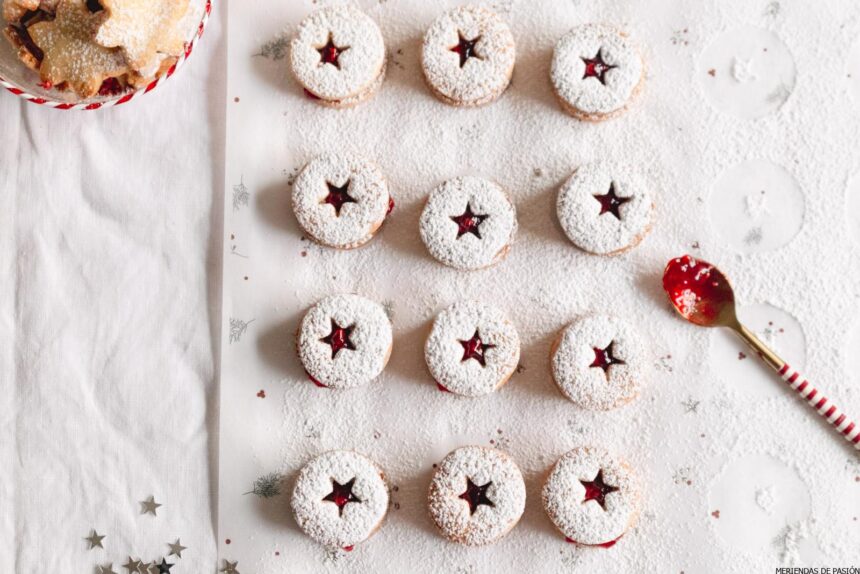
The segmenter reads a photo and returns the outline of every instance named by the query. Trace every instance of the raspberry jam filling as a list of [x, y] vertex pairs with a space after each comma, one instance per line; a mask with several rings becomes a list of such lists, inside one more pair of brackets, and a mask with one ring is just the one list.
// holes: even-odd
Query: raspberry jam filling
[[459, 40], [457, 45], [451, 48], [450, 51], [456, 53], [460, 56], [460, 67], [463, 68], [470, 58], [483, 59], [476, 53], [475, 48], [476, 44], [483, 38], [479, 36], [471, 40], [466, 39], [461, 32], [458, 31]]
[[316, 385], [317, 387], [324, 388], [328, 388], [328, 387], [315, 378], [305, 371], [310, 381]]
[[339, 516], [342, 516], [345, 506], [350, 503], [361, 503], [362, 501], [356, 496], [352, 492], [356, 478], [353, 478], [344, 484], [341, 484], [332, 478], [332, 492], [327, 495], [323, 498], [323, 502], [332, 502], [337, 505], [339, 512]]
[[469, 233], [481, 240], [481, 236], [479, 226], [490, 216], [484, 215], [478, 215], [473, 212], [470, 204], [467, 204], [466, 210], [462, 215], [449, 217], [458, 225], [458, 239], [464, 235]]
[[583, 504], [589, 501], [596, 501], [605, 512], [605, 497], [609, 494], [619, 491], [618, 487], [608, 485], [604, 482], [601, 468], [593, 481], [586, 481], [580, 480], [580, 482], [585, 489], [585, 495], [582, 502]]
[[458, 498], [468, 502], [470, 510], [470, 514], [474, 514], [480, 505], [486, 505], [491, 507], [495, 506], [494, 502], [487, 497], [487, 490], [493, 485], [492, 481], [480, 486], [472, 482], [471, 478], [467, 478], [467, 485], [466, 489]]
[[386, 214], [386, 216], [391, 214], [393, 211], [395, 207], [395, 203], [393, 199], [394, 198], [389, 197], [388, 204], [388, 208]]
[[585, 546], [605, 548], [609, 548], [615, 545], [621, 537], [620, 537], [608, 542], [597, 544], [584, 544], [577, 541], [568, 537], [565, 537], [565, 540], [569, 543]]
[[327, 43], [323, 46], [316, 49], [320, 54], [322, 65], [329, 64], [334, 66], [339, 70], [341, 69], [339, 59], [342, 53], [350, 49], [349, 47], [339, 47], [334, 43], [332, 34], [330, 32]]
[[322, 203], [331, 205], [335, 208], [336, 217], [340, 216], [343, 206], [348, 203], [358, 203], [348, 192], [352, 180], [347, 180], [346, 183], [341, 186], [335, 185], [327, 181], [328, 193], [322, 202]]
[[448, 393], [452, 392], [449, 390], [440, 383], [437, 382], [436, 384], [438, 389], [443, 392]]
[[117, 78], [107, 78], [102, 84], [98, 92], [99, 96], [109, 96], [116, 95], [123, 92], [125, 89], [122, 85]]
[[478, 330], [477, 329], [471, 339], [465, 341], [461, 340], [459, 341], [464, 350], [464, 354], [460, 362], [464, 362], [470, 359], [476, 360], [482, 367], [486, 366], [485, 352], [489, 349], [495, 348], [495, 345], [483, 343]]
[[348, 327], [341, 327], [333, 318], [331, 321], [331, 333], [319, 341], [330, 345], [332, 351], [332, 361], [336, 358], [338, 353], [342, 350], [355, 350], [356, 348], [351, 339], [351, 335], [355, 328], [355, 324]]
[[592, 77], [597, 79], [602, 85], [606, 85], [605, 76], [608, 71], [617, 67], [617, 66], [607, 64], [604, 60], [602, 54], [602, 50], [601, 48], [593, 58], [581, 58], [585, 65], [585, 69], [583, 79], [586, 79]]
[[681, 315], [693, 323], [709, 326], [714, 324], [720, 317], [721, 312], [731, 312], [734, 300], [732, 289], [726, 278], [712, 264], [686, 256], [671, 260], [664, 271], [663, 287], [672, 303]]
[[611, 183], [608, 193], [604, 195], [596, 195], [592, 196], [601, 204], [601, 210], [599, 214], [601, 216], [606, 213], [611, 213], [616, 219], [621, 220], [620, 207], [634, 198], [630, 197], [619, 197], [616, 193], [614, 183]]
[[613, 339], [605, 349], [594, 347], [593, 350], [595, 354], [595, 360], [591, 363], [590, 368], [601, 368], [608, 377], [609, 368], [613, 365], [622, 365], [627, 364], [613, 355], [613, 349], [615, 341]]

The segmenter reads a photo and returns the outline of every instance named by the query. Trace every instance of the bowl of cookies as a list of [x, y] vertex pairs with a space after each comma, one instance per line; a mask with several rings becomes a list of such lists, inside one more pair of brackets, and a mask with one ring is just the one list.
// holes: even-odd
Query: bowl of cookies
[[4, 38], [0, 38], [0, 86], [33, 103], [59, 109], [91, 110], [126, 103], [151, 91], [175, 74], [188, 58], [203, 34], [211, 12], [213, 0], [0, 0], [2, 4], [2, 25]]

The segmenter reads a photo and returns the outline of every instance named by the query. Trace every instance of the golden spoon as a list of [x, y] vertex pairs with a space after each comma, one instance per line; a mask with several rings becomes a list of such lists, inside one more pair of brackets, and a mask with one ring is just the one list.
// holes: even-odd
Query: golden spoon
[[686, 255], [669, 261], [663, 276], [663, 287], [676, 310], [687, 320], [697, 325], [707, 327], [727, 327], [741, 338], [811, 406], [847, 440], [860, 451], [860, 428], [835, 406], [820, 392], [763, 343], [748, 329], [740, 323], [737, 317], [733, 290], [727, 278], [715, 266]]

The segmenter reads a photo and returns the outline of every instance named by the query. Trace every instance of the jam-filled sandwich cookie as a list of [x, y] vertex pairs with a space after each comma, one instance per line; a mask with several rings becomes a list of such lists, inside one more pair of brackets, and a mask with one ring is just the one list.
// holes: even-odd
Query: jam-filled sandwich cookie
[[601, 255], [614, 255], [635, 247], [651, 231], [653, 216], [653, 200], [650, 192], [635, 173], [613, 162], [598, 161], [579, 167], [561, 187], [557, 201], [557, 213], [560, 224], [568, 238], [578, 247], [590, 253]]
[[638, 517], [640, 502], [640, 489], [637, 477], [627, 463], [613, 457], [604, 450], [591, 447], [581, 447], [569, 451], [558, 460], [550, 472], [542, 490], [542, 499], [545, 510], [551, 521], [569, 542], [590, 546], [610, 547], [634, 525]]
[[343, 108], [355, 105], [371, 97], [383, 83], [386, 65], [386, 49], [381, 31], [372, 19], [351, 4], [320, 9], [309, 15], [300, 25], [291, 43], [291, 69], [296, 79], [303, 87], [308, 95], [322, 104], [330, 107]]
[[302, 364], [311, 381], [319, 386], [337, 389], [348, 389], [365, 385], [374, 379], [382, 372], [390, 357], [393, 341], [391, 324], [382, 306], [361, 296], [350, 294], [342, 294], [328, 297], [320, 301], [307, 312], [300, 325], [297, 339], [298, 353]]
[[602, 121], [621, 114], [641, 89], [644, 77], [644, 64], [637, 49], [624, 34], [610, 26], [598, 24], [586, 24], [574, 28], [559, 41], [555, 49], [551, 67], [551, 80], [558, 98], [564, 110], [578, 119], [588, 121]]
[[445, 537], [455, 542], [472, 546], [488, 544], [497, 541], [509, 532], [518, 522], [524, 510], [526, 494], [524, 481], [520, 470], [511, 458], [499, 450], [476, 446], [467, 446], [451, 451], [438, 466], [429, 489], [429, 511], [435, 523]]
[[594, 410], [609, 410], [627, 403], [637, 397], [645, 375], [647, 359], [644, 343], [632, 325], [618, 318], [606, 315], [591, 315], [582, 318], [567, 326], [553, 344], [551, 355], [551, 368], [553, 378], [564, 395], [582, 408]]
[[422, 54], [422, 62], [425, 78], [434, 95], [444, 102], [456, 106], [478, 106], [491, 102], [500, 96], [509, 85], [514, 67], [516, 54], [514, 38], [507, 24], [495, 13], [477, 6], [463, 6], [444, 13], [431, 26], [425, 35]]
[[381, 226], [394, 206], [385, 177], [376, 165], [356, 155], [346, 153], [322, 155], [307, 164], [294, 183], [292, 201], [294, 211], [300, 225], [310, 238], [323, 245], [344, 249], [359, 247], [369, 241]]
[[498, 308], [475, 301], [462, 301], [454, 304], [439, 314], [435, 320], [425, 346], [425, 359], [429, 369], [440, 390], [471, 397], [488, 394], [503, 386], [515, 371], [520, 358], [520, 340], [515, 327]]
[[326, 452], [309, 461], [300, 471], [293, 490], [291, 504], [294, 516], [299, 526], [307, 535], [327, 547], [352, 550], [354, 546], [368, 539], [380, 526], [387, 512], [389, 495], [384, 474], [372, 460], [356, 452], [339, 450]]
[[509, 250], [517, 229], [516, 211], [513, 204], [501, 187], [485, 179], [474, 177], [461, 177], [447, 181], [431, 192], [420, 218], [419, 229], [421, 237], [432, 256], [445, 265], [464, 270], [474, 270], [488, 267], [503, 259]]

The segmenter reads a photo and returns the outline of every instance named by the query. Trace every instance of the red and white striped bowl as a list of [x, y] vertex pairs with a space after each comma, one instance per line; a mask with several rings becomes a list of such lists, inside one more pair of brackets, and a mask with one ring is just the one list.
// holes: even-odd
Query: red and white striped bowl
[[12, 93], [34, 104], [61, 110], [92, 110], [124, 104], [147, 94], [172, 77], [183, 65], [190, 56], [203, 35], [211, 14], [214, 0], [192, 0], [191, 7], [202, 6], [202, 15], [199, 23], [186, 44], [186, 48], [175, 64], [145, 87], [115, 95], [93, 97], [81, 101], [72, 91], [63, 92], [46, 89], [39, 85], [40, 79], [36, 73], [28, 69], [19, 61], [12, 48], [4, 38], [0, 38], [3, 45], [0, 49], [0, 86]]

